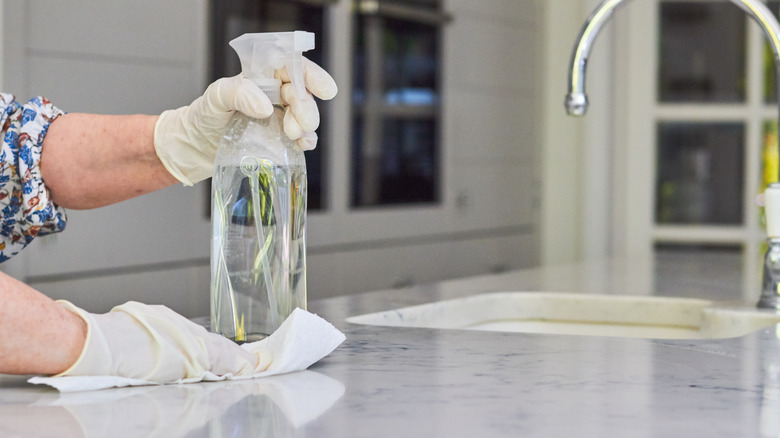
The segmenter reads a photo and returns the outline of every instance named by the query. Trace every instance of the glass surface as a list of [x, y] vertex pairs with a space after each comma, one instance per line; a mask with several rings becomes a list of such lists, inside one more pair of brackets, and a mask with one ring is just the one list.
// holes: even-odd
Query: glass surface
[[741, 224], [743, 219], [744, 125], [737, 123], [699, 123], [665, 122], [658, 125], [656, 208], [656, 222], [660, 224], [696, 224], [729, 225]]
[[439, 159], [439, 52], [440, 28], [433, 25], [375, 15], [357, 15], [355, 21], [353, 109], [354, 107], [353, 132], [351, 198], [351, 207], [369, 207], [387, 205], [439, 203], [440, 164]]
[[[353, 167], [353, 197], [352, 204], [360, 206], [427, 203], [438, 198], [438, 163], [435, 146], [437, 129], [435, 119], [384, 119], [383, 124], [383, 135], [380, 149], [373, 155], [365, 154], [361, 147], [355, 147], [353, 161], [359, 164]], [[357, 129], [358, 139], [362, 137], [362, 129]], [[356, 126], [362, 126], [361, 120], [356, 120]]]
[[[241, 71], [238, 57], [228, 44], [230, 40], [245, 33], [256, 32], [282, 32], [294, 30], [308, 31], [315, 33], [315, 48], [303, 55], [328, 70], [326, 40], [327, 24], [325, 18], [325, 8], [321, 6], [285, 0], [235, 0], [227, 1], [213, 0], [211, 4], [211, 36], [210, 40], [211, 62], [211, 80], [236, 75]], [[320, 127], [317, 131], [319, 138], [317, 148], [305, 153], [308, 176], [308, 210], [320, 210], [326, 208], [326, 192], [325, 155], [331, 146], [327, 144], [327, 129], [329, 114], [329, 102], [317, 101], [321, 117]]]
[[660, 6], [659, 97], [660, 102], [740, 102], [745, 99], [746, 91], [746, 24], [748, 19], [743, 11], [728, 2], [692, 2], [662, 2]]
[[383, 71], [385, 101], [389, 104], [420, 105], [431, 105], [436, 102], [437, 94], [437, 42], [438, 29], [432, 26], [413, 23], [406, 21], [386, 19], [384, 23], [384, 54]]

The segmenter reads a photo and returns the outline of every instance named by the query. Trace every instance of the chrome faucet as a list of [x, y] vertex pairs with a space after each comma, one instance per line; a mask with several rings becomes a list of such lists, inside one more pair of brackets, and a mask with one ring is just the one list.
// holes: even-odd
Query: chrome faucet
[[[585, 91], [586, 67], [591, 48], [600, 30], [618, 7], [631, 0], [604, 0], [587, 19], [581, 31], [571, 56], [568, 85], [568, 93], [565, 99], [565, 106], [568, 114], [574, 116], [583, 116], [588, 110], [588, 99]], [[767, 252], [764, 258], [764, 267], [761, 297], [757, 305], [760, 308], [768, 308], [780, 311], [780, 208], [769, 208], [769, 203], [773, 201], [780, 203], [780, 195], [771, 197], [770, 193], [780, 193], [780, 175], [778, 175], [778, 183], [771, 184], [765, 195], [768, 229]], [[759, 25], [770, 44], [774, 56], [778, 97], [778, 102], [780, 106], [780, 23], [761, 0], [729, 0], [744, 11]], [[777, 211], [776, 218], [770, 217], [770, 210]], [[780, 113], [778, 114], [778, 126], [780, 126]]]

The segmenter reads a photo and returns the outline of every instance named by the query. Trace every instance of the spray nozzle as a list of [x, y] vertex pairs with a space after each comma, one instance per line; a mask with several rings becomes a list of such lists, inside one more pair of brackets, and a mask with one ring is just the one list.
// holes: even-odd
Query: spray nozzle
[[305, 94], [305, 86], [303, 82], [303, 67], [302, 52], [314, 49], [314, 33], [294, 30], [294, 32], [264, 33], [248, 33], [234, 39], [229, 43], [239, 56], [243, 76], [255, 82], [271, 99], [272, 103], [280, 103], [279, 92], [281, 81], [274, 78], [274, 71], [286, 67], [292, 83], [299, 95]]

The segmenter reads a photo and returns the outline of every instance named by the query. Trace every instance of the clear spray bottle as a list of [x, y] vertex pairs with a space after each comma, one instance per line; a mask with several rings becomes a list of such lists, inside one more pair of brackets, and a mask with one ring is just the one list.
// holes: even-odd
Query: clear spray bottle
[[280, 81], [274, 78], [274, 71], [285, 66], [298, 93], [305, 93], [302, 74], [302, 52], [314, 49], [314, 33], [297, 31], [293, 32], [245, 34], [229, 42], [241, 60], [242, 75], [256, 83], [271, 100], [275, 107], [274, 114], [265, 119], [253, 119], [237, 112], [231, 119], [217, 151], [212, 188], [211, 320], [211, 330], [238, 342], [251, 342], [262, 339], [274, 332], [296, 307], [306, 309], [306, 240], [307, 176], [304, 155], [297, 143], [286, 136], [283, 129], [284, 112], [280, 99]]

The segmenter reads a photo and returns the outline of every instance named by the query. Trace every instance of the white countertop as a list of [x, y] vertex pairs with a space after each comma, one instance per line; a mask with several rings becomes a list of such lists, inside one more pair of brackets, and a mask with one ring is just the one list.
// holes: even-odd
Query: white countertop
[[655, 437], [684, 436], [718, 437], [780, 435], [780, 339], [774, 327], [739, 338], [695, 341], [678, 341], [383, 327], [347, 324], [345, 317], [479, 293], [501, 291], [541, 291], [682, 296], [722, 300], [738, 300], [753, 293], [744, 289], [740, 261], [730, 255], [717, 254], [705, 257], [660, 255], [655, 262], [606, 262], [534, 269], [427, 285], [408, 289], [367, 293], [312, 302], [310, 308], [344, 331], [348, 339], [339, 349], [305, 372], [252, 381], [207, 383], [175, 386], [129, 388], [61, 395], [54, 390], [28, 385], [22, 377], [0, 376], [0, 436], [178, 436], [199, 437], [250, 436], [370, 437], [503, 436]]

